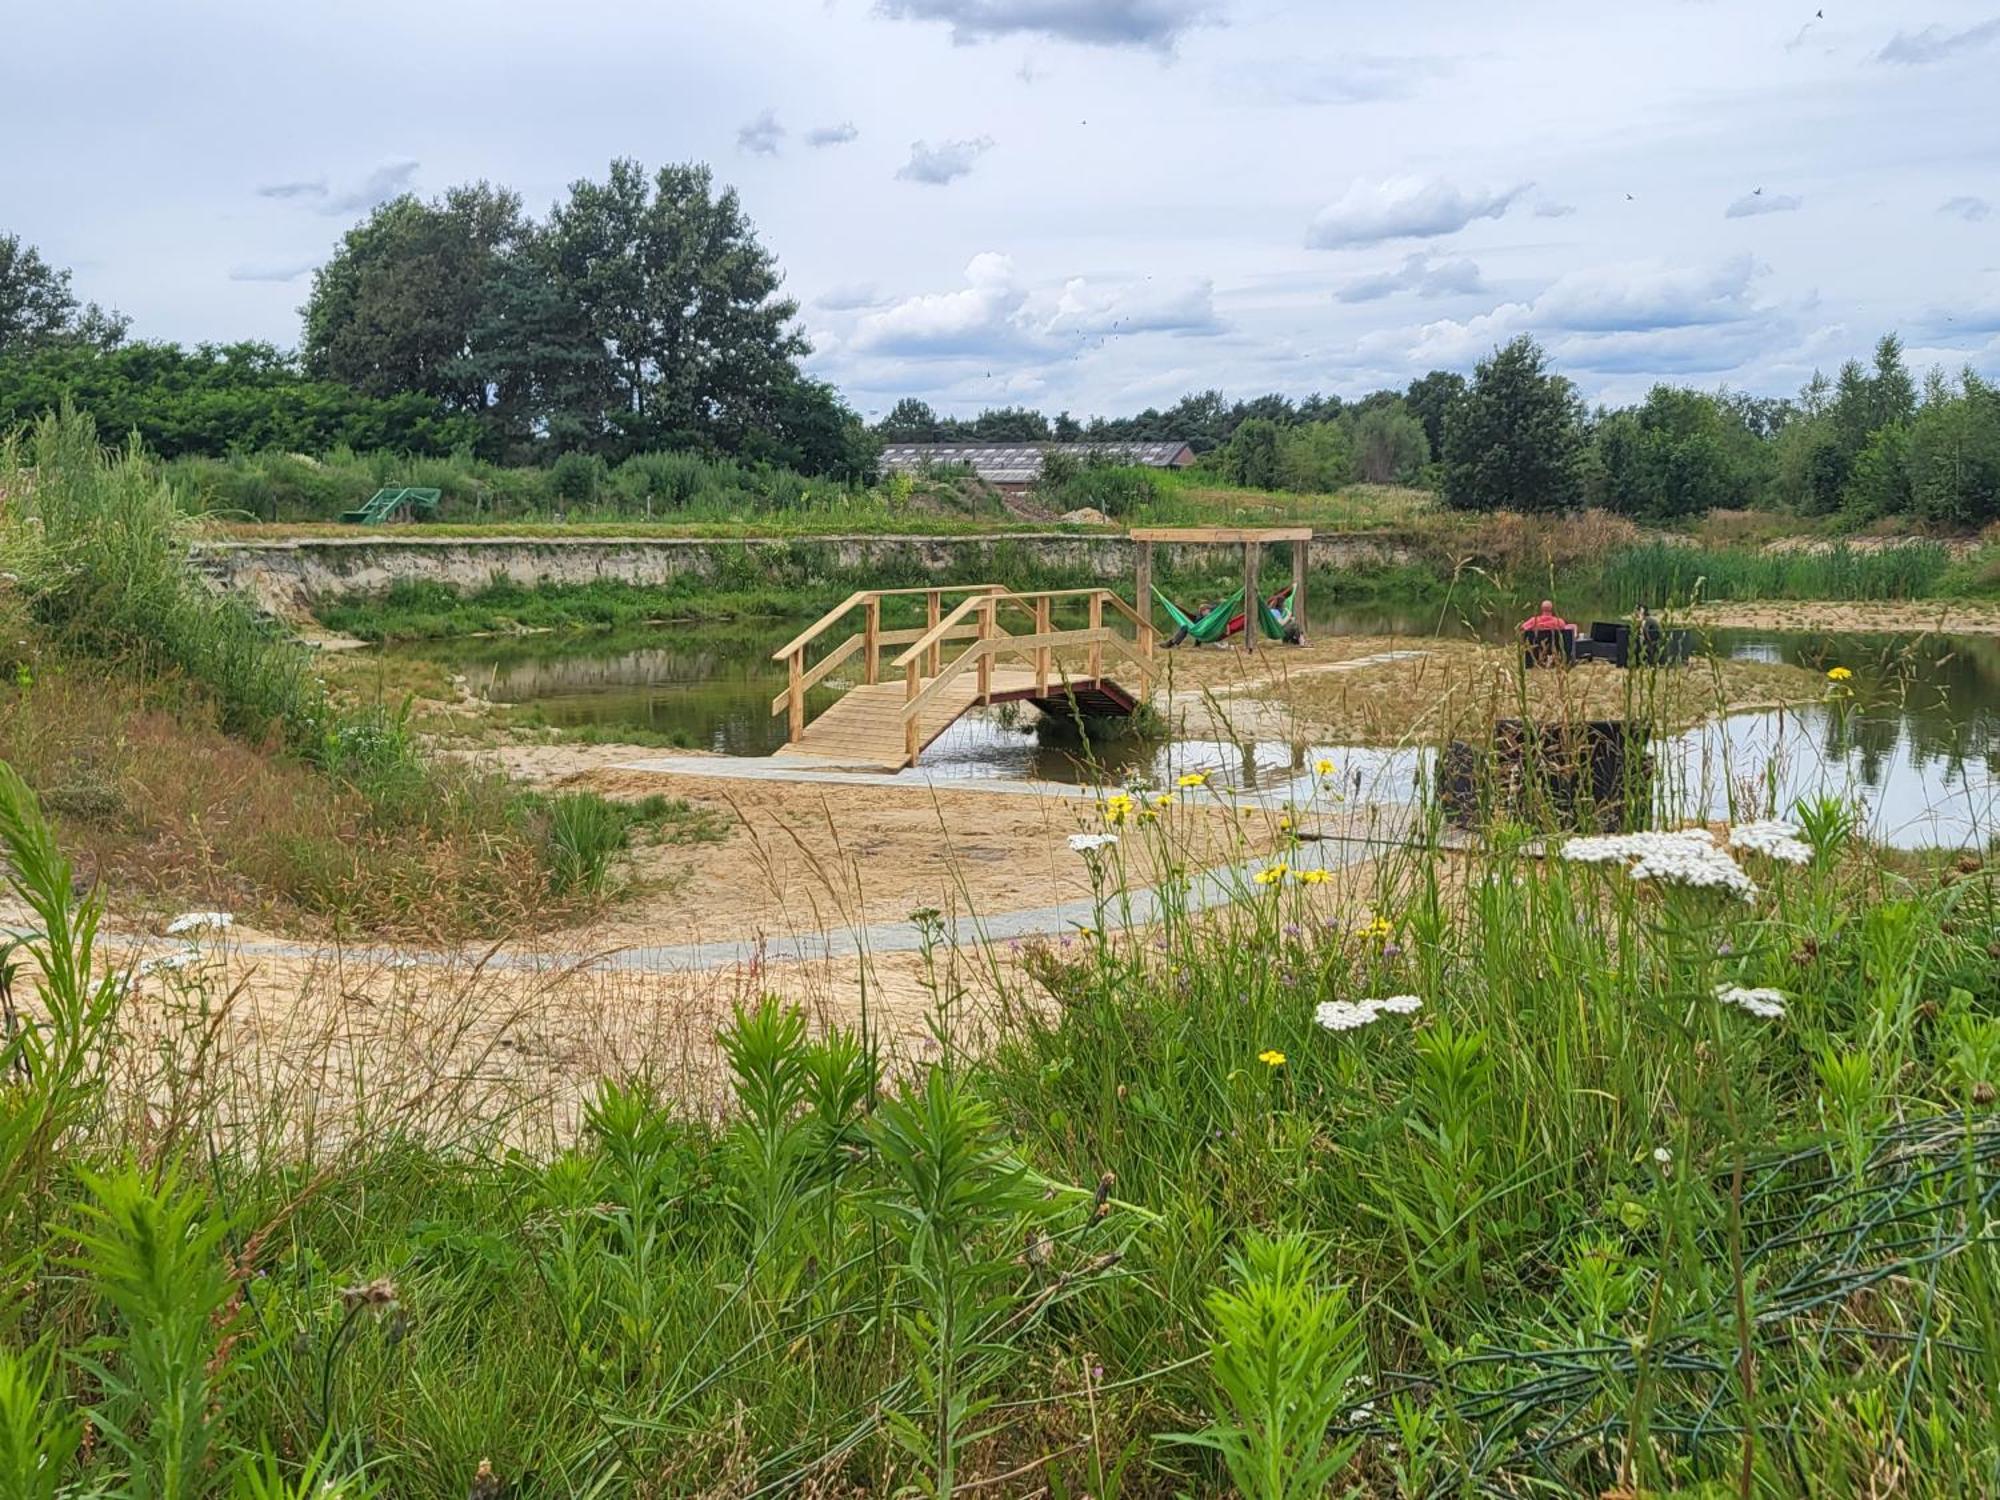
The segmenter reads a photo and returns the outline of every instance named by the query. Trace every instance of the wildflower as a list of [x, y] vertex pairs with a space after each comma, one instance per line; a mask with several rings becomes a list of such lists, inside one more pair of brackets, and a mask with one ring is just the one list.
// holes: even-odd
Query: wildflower
[[1279, 863], [1258, 871], [1253, 877], [1256, 883], [1263, 886], [1274, 886], [1284, 881], [1289, 873], [1287, 866]]
[[1293, 831], [1295, 826], [1293, 818], [1288, 814], [1280, 816], [1277, 826], [1280, 832], [1289, 833]]
[[1115, 827], [1127, 820], [1134, 811], [1133, 799], [1128, 793], [1114, 793], [1105, 798], [1102, 804], [1102, 811], [1105, 821]]
[[1163, 809], [1172, 806], [1176, 800], [1172, 792], [1163, 792], [1155, 795], [1152, 801], [1155, 808]]
[[1314, 762], [1314, 773], [1322, 778], [1332, 776], [1336, 769], [1333, 760], [1326, 758], [1320, 758]]
[[1652, 1158], [1655, 1163], [1663, 1168], [1670, 1167], [1673, 1160], [1673, 1154], [1670, 1148], [1663, 1146], [1655, 1147], [1652, 1153]]
[[1851, 680], [1853, 675], [1852, 670], [1839, 664], [1827, 670], [1826, 675], [1829, 681], [1836, 683], [1845, 683]]
[[1726, 984], [1716, 986], [1715, 997], [1719, 1002], [1736, 1006], [1762, 1019], [1781, 1019], [1786, 1013], [1786, 998], [1780, 990], [1767, 987], [1749, 988]]
[[363, 1310], [379, 1315], [394, 1308], [398, 1300], [397, 1288], [391, 1278], [383, 1276], [364, 1284], [358, 1284], [340, 1289], [338, 1295], [343, 1307], [350, 1313]]
[[1629, 874], [1634, 881], [1656, 881], [1698, 888], [1723, 889], [1754, 901], [1757, 885], [1724, 849], [1718, 847], [1707, 829], [1698, 827], [1680, 830], [1582, 837], [1567, 840], [1559, 852], [1564, 861], [1579, 863], [1613, 863], [1630, 860]]
[[1342, 1001], [1320, 1002], [1315, 1009], [1315, 1021], [1323, 1028], [1337, 1032], [1354, 1030], [1373, 1023], [1381, 1013], [1375, 1006], [1368, 1004], [1358, 1005]]
[[233, 926], [233, 916], [227, 913], [212, 911], [195, 911], [182, 914], [172, 919], [164, 929], [165, 935], [174, 936], [210, 930], [222, 930]]
[[1068, 846], [1072, 851], [1082, 854], [1090, 853], [1118, 844], [1118, 835], [1109, 833], [1075, 833], [1068, 836]]
[[192, 948], [151, 957], [141, 961], [134, 970], [136, 977], [145, 977], [157, 972], [174, 971], [186, 968], [199, 961], [199, 956]]
[[1366, 1005], [1373, 1005], [1380, 1013], [1402, 1015], [1412, 1014], [1422, 1008], [1423, 1002], [1419, 996], [1412, 994], [1400, 994], [1381, 999], [1361, 1002]]
[[1297, 878], [1302, 884], [1315, 885], [1326, 883], [1331, 879], [1330, 872], [1323, 868], [1314, 868], [1300, 872]]
[[1208, 773], [1198, 771], [1185, 773], [1178, 778], [1177, 785], [1183, 789], [1205, 787], [1208, 781]]
[[1287, 1060], [1284, 1052], [1274, 1049], [1267, 1049], [1258, 1053], [1258, 1061], [1273, 1069], [1284, 1065]]
[[1734, 826], [1730, 829], [1728, 841], [1733, 848], [1762, 855], [1779, 861], [1802, 865], [1810, 862], [1813, 852], [1812, 847], [1800, 839], [1798, 827], [1779, 820], [1761, 820]]
[[1379, 941], [1386, 941], [1393, 932], [1393, 927], [1385, 917], [1377, 915], [1357, 930], [1361, 936]]

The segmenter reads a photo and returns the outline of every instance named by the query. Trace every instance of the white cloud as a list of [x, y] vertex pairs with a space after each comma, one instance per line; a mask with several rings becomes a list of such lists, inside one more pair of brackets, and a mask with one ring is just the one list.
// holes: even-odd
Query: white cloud
[[386, 163], [374, 169], [359, 183], [348, 189], [325, 196], [318, 206], [318, 211], [329, 216], [345, 215], [369, 210], [409, 191], [420, 164], [414, 160], [401, 160]]
[[280, 283], [294, 281], [316, 269], [318, 261], [282, 263], [249, 263], [232, 266], [228, 273], [229, 280], [237, 282]]
[[1796, 195], [1766, 193], [1760, 189], [1735, 199], [1724, 211], [1724, 218], [1740, 218], [1798, 211], [1803, 205], [1803, 198]]
[[974, 256], [965, 269], [966, 287], [956, 291], [916, 296], [860, 318], [849, 344], [854, 349], [877, 353], [936, 356], [990, 353], [997, 349], [1019, 347], [1026, 334], [1019, 321], [1028, 299], [1009, 256], [987, 252]]
[[1484, 288], [1478, 264], [1467, 258], [1437, 258], [1425, 251], [1408, 255], [1399, 267], [1359, 278], [1336, 292], [1337, 300], [1346, 303], [1370, 302], [1401, 293], [1409, 293], [1428, 298], [1475, 293]]
[[328, 191], [328, 183], [324, 178], [282, 182], [257, 186], [255, 191], [258, 196], [283, 200], [311, 197], [324, 197]]
[[766, 108], [754, 119], [739, 128], [736, 137], [739, 148], [752, 154], [776, 156], [787, 133], [778, 119], [774, 109]]
[[1115, 337], [1150, 332], [1189, 335], [1218, 334], [1224, 326], [1215, 311], [1212, 283], [1206, 278], [1172, 282], [1093, 282], [1081, 277], [1067, 280], [1048, 314], [1039, 321], [1041, 331], [1051, 336], [1072, 335]]
[[832, 287], [814, 299], [813, 305], [818, 308], [834, 312], [863, 310], [882, 306], [887, 300], [872, 283], [851, 283]]
[[1577, 211], [1575, 205], [1545, 200], [1536, 204], [1533, 210], [1534, 216], [1540, 218], [1559, 218], [1571, 216]]
[[879, 0], [877, 11], [890, 18], [949, 22], [954, 41], [963, 44], [1012, 35], [1029, 34], [1088, 44], [1170, 50], [1184, 33], [1215, 18], [1214, 8], [1203, 0]]
[[1940, 205], [1938, 212], [1958, 217], [1968, 222], [1982, 222], [1990, 216], [1993, 207], [1986, 198], [1970, 195], [1959, 195], [1948, 199]]
[[2000, 39], [2000, 16], [1958, 31], [1951, 31], [1935, 23], [1915, 32], [1899, 32], [1877, 54], [1879, 62], [1907, 65], [1922, 65], [1946, 60], [1956, 54], [1978, 50]]
[[970, 173], [977, 159], [993, 147], [994, 141], [984, 136], [972, 139], [941, 142], [935, 145], [920, 140], [912, 143], [910, 158], [896, 174], [899, 179], [941, 186]]
[[1400, 177], [1376, 182], [1356, 180], [1339, 199], [1320, 211], [1308, 229], [1306, 244], [1312, 248], [1334, 248], [1370, 244], [1397, 238], [1430, 238], [1455, 233], [1478, 219], [1501, 217], [1530, 184], [1499, 190], [1462, 191], [1447, 181]]
[[814, 147], [822, 147], [850, 143], [858, 138], [858, 129], [852, 121], [845, 121], [840, 123], [812, 128], [806, 134], [805, 138], [808, 144]]

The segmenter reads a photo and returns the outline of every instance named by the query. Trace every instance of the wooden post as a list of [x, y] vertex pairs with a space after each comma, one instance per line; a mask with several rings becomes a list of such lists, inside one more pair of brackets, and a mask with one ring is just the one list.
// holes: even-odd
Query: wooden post
[[[1141, 620], [1149, 624], [1154, 614], [1152, 602], [1153, 543], [1148, 541], [1139, 543], [1138, 549], [1135, 580], [1135, 607]], [[1150, 656], [1152, 633], [1148, 630], [1141, 632], [1144, 642], [1142, 649]]]
[[1307, 627], [1308, 558], [1310, 543], [1309, 539], [1302, 541], [1295, 540], [1292, 544], [1292, 579], [1291, 612], [1300, 640], [1304, 640]]
[[981, 701], [986, 703], [990, 699], [992, 658], [988, 644], [994, 636], [997, 595], [988, 595], [979, 612], [980, 620], [977, 649], [980, 653], [977, 668], [978, 693]]
[[[1103, 673], [1103, 648], [1101, 642], [1093, 640], [1089, 648], [1089, 675], [1093, 682], [1101, 681]], [[1093, 632], [1101, 628], [1103, 621], [1104, 596], [1101, 590], [1090, 595], [1088, 623]]]
[[865, 683], [872, 685], [879, 683], [879, 664], [878, 660], [881, 617], [881, 599], [877, 596], [869, 599], [866, 606], [864, 633]]
[[[1038, 696], [1047, 695], [1051, 663], [1051, 648], [1045, 643], [1036, 649], [1036, 684]], [[1037, 596], [1035, 614], [1036, 634], [1046, 637], [1051, 631], [1051, 613], [1050, 600], [1046, 594]]]
[[[907, 765], [914, 766], [917, 762], [921, 747], [921, 737], [917, 714], [905, 719], [904, 745]], [[912, 660], [906, 667], [906, 704], [916, 698], [921, 688], [920, 661]]]
[[[940, 592], [932, 589], [927, 596], [927, 629], [934, 629], [940, 622], [942, 613]], [[926, 668], [928, 675], [936, 676], [941, 669], [940, 648], [936, 643], [929, 650]]]
[[1257, 650], [1260, 631], [1260, 617], [1258, 607], [1260, 600], [1259, 568], [1261, 560], [1261, 543], [1247, 540], [1244, 544], [1244, 610], [1241, 648], [1246, 651]]
[[803, 649], [794, 651], [788, 659], [788, 743], [795, 746], [801, 741], [805, 723], [803, 677]]

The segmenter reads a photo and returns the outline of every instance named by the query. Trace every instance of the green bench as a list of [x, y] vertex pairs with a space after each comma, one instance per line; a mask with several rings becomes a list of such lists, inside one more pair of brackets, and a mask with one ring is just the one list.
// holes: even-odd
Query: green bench
[[379, 490], [361, 507], [341, 513], [340, 521], [353, 524], [378, 524], [396, 518], [399, 513], [410, 519], [435, 517], [442, 494], [438, 488], [386, 487]]

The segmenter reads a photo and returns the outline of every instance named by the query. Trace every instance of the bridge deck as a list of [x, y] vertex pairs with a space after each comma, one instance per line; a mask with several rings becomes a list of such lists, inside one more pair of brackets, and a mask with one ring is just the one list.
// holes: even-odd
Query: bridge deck
[[[910, 764], [901, 714], [908, 687], [900, 680], [851, 688], [807, 725], [800, 740], [774, 753], [773, 759], [849, 768], [900, 769]], [[981, 696], [976, 671], [962, 671], [922, 713], [918, 738], [919, 749], [931, 743], [964, 713], [976, 707], [1012, 701], [1029, 701], [1051, 713], [1068, 713], [1072, 701], [1087, 714], [1108, 716], [1133, 712], [1137, 699], [1110, 679], [1050, 679], [1045, 693], [1039, 690], [1033, 671], [995, 668], [990, 673], [990, 692]]]

